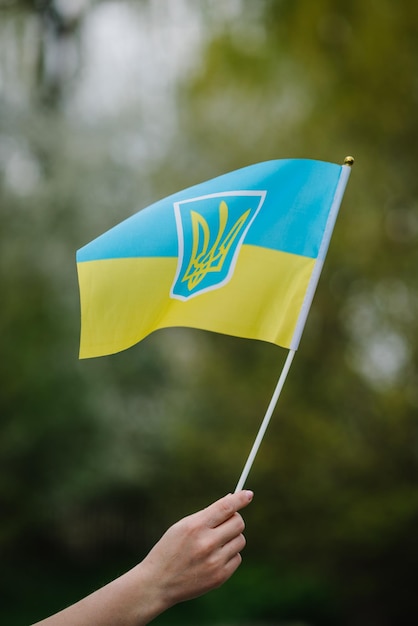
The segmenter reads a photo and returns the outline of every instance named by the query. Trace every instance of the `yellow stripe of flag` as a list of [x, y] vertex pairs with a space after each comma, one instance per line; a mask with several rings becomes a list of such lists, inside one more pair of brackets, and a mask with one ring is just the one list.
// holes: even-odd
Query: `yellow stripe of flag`
[[[82, 326], [80, 359], [115, 353], [128, 348], [159, 328], [181, 326], [192, 327], [252, 339], [261, 339], [289, 348], [298, 317], [315, 263], [315, 259], [252, 246], [243, 246], [232, 278], [229, 283], [219, 289], [205, 293], [186, 301], [179, 300], [168, 297], [177, 265], [177, 259], [160, 257], [111, 259], [78, 263], [78, 271], [82, 311]], [[106, 286], [112, 283], [112, 293], [110, 298]], [[264, 267], [269, 267], [268, 273], [259, 270]]]

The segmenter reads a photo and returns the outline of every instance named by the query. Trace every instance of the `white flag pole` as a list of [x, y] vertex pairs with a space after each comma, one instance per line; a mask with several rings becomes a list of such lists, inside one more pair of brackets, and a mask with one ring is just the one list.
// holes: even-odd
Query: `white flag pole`
[[336, 219], [354, 160], [352, 156], [347, 156], [344, 161], [327, 224], [313, 275], [310, 282], [302, 311], [300, 315], [289, 352], [266, 413], [262, 422], [247, 460], [236, 487], [235, 492], [242, 490], [251, 468], [271, 418], [284, 384], [303, 330], [316, 288], [322, 268]]
[[251, 468], [267, 428], [280, 395], [295, 354], [295, 350], [289, 350], [287, 357], [268, 408], [262, 422], [247, 460], [236, 487], [235, 492], [242, 490]]

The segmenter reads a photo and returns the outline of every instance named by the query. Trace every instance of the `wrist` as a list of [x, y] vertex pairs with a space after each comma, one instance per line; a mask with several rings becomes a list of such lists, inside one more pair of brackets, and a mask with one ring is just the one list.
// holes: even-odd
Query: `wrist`
[[174, 603], [169, 600], [160, 585], [160, 581], [155, 580], [148, 568], [146, 563], [140, 563], [114, 582], [122, 587], [121, 595], [123, 594], [128, 615], [126, 623], [130, 626], [144, 626], [173, 605]]

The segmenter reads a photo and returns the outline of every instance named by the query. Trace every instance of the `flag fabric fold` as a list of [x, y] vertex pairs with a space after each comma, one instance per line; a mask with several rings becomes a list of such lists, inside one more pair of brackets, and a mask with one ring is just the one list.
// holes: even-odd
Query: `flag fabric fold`
[[76, 256], [80, 292], [81, 318], [80, 358], [96, 357], [119, 352], [132, 346], [157, 329], [179, 326], [190, 327], [252, 339], [264, 340], [293, 350], [297, 349], [334, 227], [350, 168], [331, 163], [302, 159], [268, 161], [252, 165], [189, 188], [164, 199], [136, 213], [79, 250]]

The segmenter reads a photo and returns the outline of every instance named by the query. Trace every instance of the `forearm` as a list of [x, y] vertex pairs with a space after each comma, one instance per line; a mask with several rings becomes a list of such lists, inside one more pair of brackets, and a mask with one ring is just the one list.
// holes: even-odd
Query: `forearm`
[[162, 595], [146, 574], [143, 564], [141, 563], [125, 574], [71, 606], [52, 616], [39, 622], [33, 626], [97, 626], [144, 626], [169, 607], [169, 603], [164, 601]]

